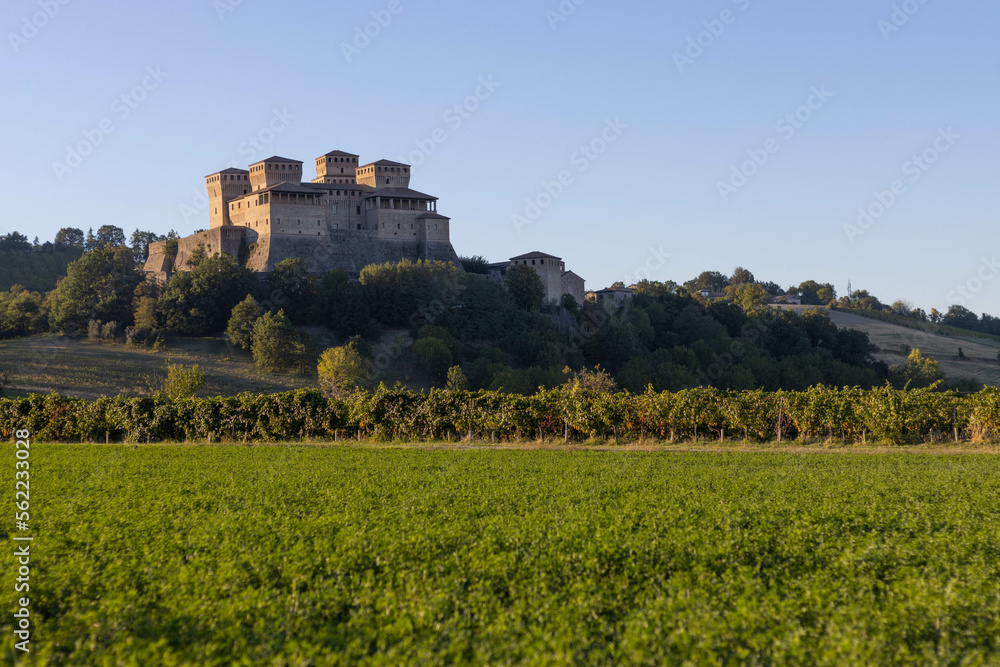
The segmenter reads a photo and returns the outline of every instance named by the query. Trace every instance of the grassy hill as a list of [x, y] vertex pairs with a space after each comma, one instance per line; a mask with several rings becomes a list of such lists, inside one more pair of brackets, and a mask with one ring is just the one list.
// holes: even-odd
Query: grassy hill
[[0, 342], [0, 368], [7, 368], [15, 374], [13, 396], [54, 391], [70, 396], [85, 398], [122, 395], [133, 396], [148, 395], [150, 391], [147, 379], [161, 375], [168, 362], [200, 366], [207, 379], [205, 395], [233, 395], [246, 391], [269, 393], [316, 386], [315, 378], [292, 375], [266, 375], [257, 371], [249, 354], [235, 349], [226, 340], [219, 338], [185, 339], [174, 342], [168, 349], [162, 351], [48, 335]]
[[[928, 323], [908, 322], [904, 325], [836, 310], [828, 310], [832, 322], [838, 326], [865, 331], [879, 350], [878, 359], [892, 365], [905, 365], [909, 349], [918, 349], [926, 356], [936, 359], [949, 380], [970, 380], [978, 384], [1000, 386], [1000, 362], [997, 357], [1000, 352], [1000, 338], [974, 332]], [[786, 308], [800, 312], [815, 307], [791, 306]], [[959, 357], [959, 347], [966, 356], [964, 360]]]

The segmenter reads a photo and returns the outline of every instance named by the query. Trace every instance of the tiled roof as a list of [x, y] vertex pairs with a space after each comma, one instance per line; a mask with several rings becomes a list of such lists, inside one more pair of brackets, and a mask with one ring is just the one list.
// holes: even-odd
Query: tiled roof
[[268, 162], [278, 162], [295, 163], [302, 164], [302, 162], [297, 160], [290, 159], [278, 156], [273, 156], [264, 160], [260, 160], [253, 164], [258, 164]]
[[534, 259], [550, 259], [561, 260], [561, 258], [537, 251], [535, 251], [523, 255], [511, 258], [511, 261], [517, 260]]
[[411, 165], [401, 163], [383, 159], [362, 166], [369, 166], [374, 165], [385, 166], [406, 167], [410, 167]]
[[244, 174], [242, 175], [250, 174], [248, 170], [239, 169], [235, 168], [229, 168], [207, 175], [206, 178], [219, 174]]
[[404, 198], [415, 199], [437, 200], [437, 198], [408, 188], [390, 187], [383, 188], [371, 191], [367, 196], [368, 198], [375, 197], [382, 197], [390, 199], [395, 198], [406, 199]]

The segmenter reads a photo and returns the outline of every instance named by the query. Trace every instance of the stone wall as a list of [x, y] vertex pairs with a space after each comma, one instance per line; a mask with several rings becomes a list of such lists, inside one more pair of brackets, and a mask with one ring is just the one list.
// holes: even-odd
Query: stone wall
[[178, 241], [178, 254], [172, 258], [166, 255], [166, 242], [150, 244], [150, 255], [144, 270], [154, 279], [164, 281], [177, 271], [189, 270], [186, 263], [200, 245], [210, 257], [218, 252], [239, 258], [241, 246], [246, 245], [248, 250], [247, 268], [259, 274], [269, 273], [281, 261], [292, 258], [301, 259], [310, 273], [323, 274], [338, 268], [356, 278], [365, 266], [390, 262], [428, 260], [452, 262], [460, 266], [458, 257], [449, 241], [425, 241], [421, 239], [398, 240], [379, 238], [376, 230], [329, 230], [322, 236], [258, 234], [253, 230], [240, 227], [222, 227], [193, 235]]

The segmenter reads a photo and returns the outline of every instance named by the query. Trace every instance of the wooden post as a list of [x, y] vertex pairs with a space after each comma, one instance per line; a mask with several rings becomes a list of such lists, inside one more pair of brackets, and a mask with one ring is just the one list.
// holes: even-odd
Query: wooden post
[[779, 405], [778, 425], [777, 427], [778, 443], [782, 442], [782, 432], [783, 410], [783, 406]]

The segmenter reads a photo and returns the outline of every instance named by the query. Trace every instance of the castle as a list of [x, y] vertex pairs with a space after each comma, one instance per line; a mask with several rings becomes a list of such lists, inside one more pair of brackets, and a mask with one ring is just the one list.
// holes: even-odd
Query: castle
[[450, 219], [436, 212], [438, 198], [410, 189], [411, 166], [386, 160], [360, 165], [358, 155], [335, 150], [316, 159], [316, 179], [302, 183], [303, 162], [275, 156], [250, 165], [248, 170], [229, 168], [206, 176], [210, 210], [210, 229], [179, 240], [175, 254], [166, 241], [150, 244], [145, 271], [156, 280], [166, 280], [175, 272], [188, 269], [188, 259], [201, 247], [210, 256], [216, 253], [229, 254], [257, 273], [269, 273], [277, 263], [290, 258], [301, 259], [309, 272], [323, 273], [340, 268], [356, 278], [364, 266], [408, 259], [449, 261], [461, 265], [450, 241]]

